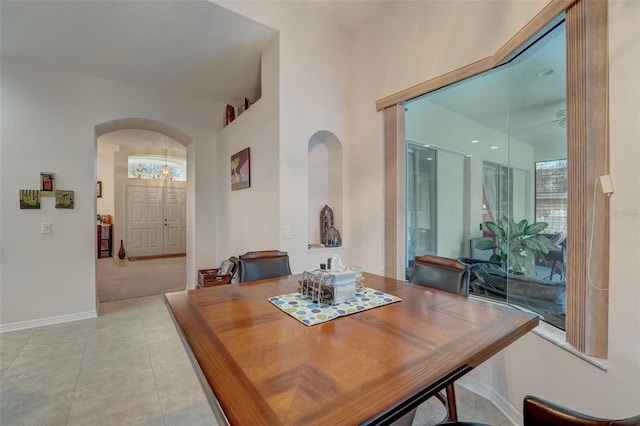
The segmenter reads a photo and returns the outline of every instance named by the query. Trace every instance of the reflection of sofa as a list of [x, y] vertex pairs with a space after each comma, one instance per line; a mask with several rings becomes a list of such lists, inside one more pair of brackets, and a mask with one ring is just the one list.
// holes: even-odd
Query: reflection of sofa
[[546, 321], [564, 329], [566, 306], [566, 283], [562, 281], [553, 281], [537, 279], [514, 274], [507, 274], [500, 264], [477, 259], [459, 258], [462, 262], [471, 265], [472, 276], [470, 284], [470, 294], [478, 295], [501, 301], [507, 301], [507, 287], [508, 289], [508, 302], [540, 314]]

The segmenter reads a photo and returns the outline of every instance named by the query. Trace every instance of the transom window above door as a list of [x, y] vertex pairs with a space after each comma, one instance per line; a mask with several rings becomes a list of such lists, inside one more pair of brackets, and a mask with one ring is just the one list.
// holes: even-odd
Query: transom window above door
[[186, 166], [186, 159], [166, 156], [162, 155], [145, 154], [141, 155], [130, 155], [128, 158], [128, 178], [151, 179], [182, 181], [187, 181]]

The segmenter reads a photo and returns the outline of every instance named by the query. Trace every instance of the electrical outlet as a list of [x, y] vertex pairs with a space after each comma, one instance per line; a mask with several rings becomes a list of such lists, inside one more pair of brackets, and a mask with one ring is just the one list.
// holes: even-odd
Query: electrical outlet
[[41, 233], [43, 234], [47, 234], [51, 233], [51, 224], [49, 223], [41, 223]]

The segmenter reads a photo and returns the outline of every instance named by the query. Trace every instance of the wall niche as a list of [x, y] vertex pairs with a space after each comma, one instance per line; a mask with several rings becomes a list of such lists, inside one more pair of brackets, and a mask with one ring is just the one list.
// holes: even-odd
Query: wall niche
[[[343, 189], [343, 154], [342, 145], [338, 139], [332, 132], [321, 130], [313, 134], [308, 143], [308, 186], [309, 201], [308, 210], [309, 214], [308, 227], [309, 249], [314, 250], [325, 249], [321, 240], [321, 212], [326, 204], [333, 210], [333, 225], [340, 233], [343, 247], [344, 246]], [[335, 247], [325, 247], [330, 249]]]

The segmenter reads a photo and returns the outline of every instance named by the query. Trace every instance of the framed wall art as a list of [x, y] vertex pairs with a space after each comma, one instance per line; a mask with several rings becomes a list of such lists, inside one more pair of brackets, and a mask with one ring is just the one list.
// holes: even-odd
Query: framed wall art
[[68, 190], [55, 190], [55, 208], [66, 209], [74, 209], [74, 191]]
[[246, 148], [241, 151], [231, 156], [231, 189], [236, 190], [250, 187], [250, 148]]
[[55, 174], [50, 172], [41, 172], [40, 175], [41, 187], [40, 185], [41, 196], [54, 196], [55, 186]]
[[40, 196], [40, 190], [33, 190], [23, 189], [19, 191], [20, 197], [19, 199], [20, 203], [20, 209], [41, 209]]

